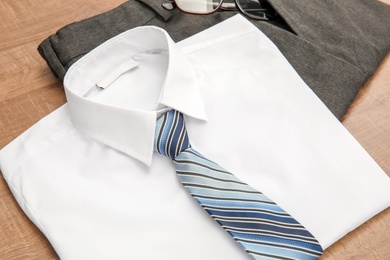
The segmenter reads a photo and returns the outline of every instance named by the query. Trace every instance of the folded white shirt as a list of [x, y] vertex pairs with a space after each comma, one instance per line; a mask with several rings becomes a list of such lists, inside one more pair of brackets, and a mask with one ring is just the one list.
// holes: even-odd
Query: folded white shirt
[[169, 159], [152, 152], [156, 117], [171, 107], [185, 114], [191, 144], [197, 150], [269, 197], [296, 219], [314, 235], [324, 249], [361, 224], [390, 205], [390, 179], [301, 79], [274, 44], [261, 32], [243, 17], [238, 15], [177, 44], [173, 42], [164, 30], [154, 27], [140, 27], [123, 33], [109, 40], [86, 55], [70, 68], [64, 81], [68, 103], [44, 118], [0, 151], [0, 165], [3, 175], [16, 199], [24, 211], [46, 236], [62, 259], [250, 259], [228, 234], [204, 212], [183, 188]]

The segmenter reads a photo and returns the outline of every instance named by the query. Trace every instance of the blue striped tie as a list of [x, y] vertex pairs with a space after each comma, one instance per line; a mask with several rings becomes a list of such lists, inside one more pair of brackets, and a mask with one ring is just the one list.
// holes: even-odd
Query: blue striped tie
[[241, 245], [247, 253], [255, 259], [317, 259], [322, 253], [322, 249], [318, 242], [308, 230], [266, 196], [240, 180], [217, 164], [207, 159], [198, 152], [191, 148], [189, 141], [182, 114], [174, 110], [170, 110], [157, 121], [154, 151], [173, 159], [178, 176], [185, 188], [190, 194], [213, 219], [221, 225], [223, 229], [229, 233], [237, 243]]

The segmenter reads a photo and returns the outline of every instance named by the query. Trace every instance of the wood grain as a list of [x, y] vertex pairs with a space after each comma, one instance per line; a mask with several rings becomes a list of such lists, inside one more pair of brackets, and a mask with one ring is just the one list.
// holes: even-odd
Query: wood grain
[[[55, 79], [44, 61], [39, 55], [36, 49], [39, 43], [58, 29], [70, 23], [113, 9], [126, 0], [63, 1], [57, 0], [0, 0], [0, 148], [3, 147], [40, 119], [66, 102], [61, 83]], [[342, 122], [389, 176], [390, 173], [390, 54], [375, 74], [365, 85]], [[0, 177], [0, 259], [58, 259], [56, 253], [43, 235], [30, 221], [17, 204], [4, 180]], [[387, 209], [343, 238], [325, 251], [322, 260], [349, 259], [390, 259], [390, 209]], [[390, 0], [384, 1], [390, 5]]]

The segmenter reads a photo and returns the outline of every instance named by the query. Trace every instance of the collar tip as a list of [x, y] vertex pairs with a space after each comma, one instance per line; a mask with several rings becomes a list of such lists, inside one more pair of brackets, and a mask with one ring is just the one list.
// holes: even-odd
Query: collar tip
[[150, 167], [152, 164], [152, 160], [150, 160], [142, 162], [148, 167]]
[[123, 151], [125, 154], [140, 162], [149, 167], [151, 166], [152, 162], [152, 155], [153, 153], [149, 155], [143, 154], [135, 153], [132, 151]]
[[206, 115], [203, 115], [199, 117], [197, 118], [203, 121], [207, 122], [208, 120]]
[[137, 159], [148, 167], [150, 167], [152, 164], [152, 157], [145, 157], [143, 158], [137, 158]]
[[206, 121], [208, 121], [207, 116], [205, 112], [206, 111], [201, 110], [203, 111], [200, 111], [196, 113], [193, 114], [195, 115], [191, 116], [200, 120], [208, 122]]

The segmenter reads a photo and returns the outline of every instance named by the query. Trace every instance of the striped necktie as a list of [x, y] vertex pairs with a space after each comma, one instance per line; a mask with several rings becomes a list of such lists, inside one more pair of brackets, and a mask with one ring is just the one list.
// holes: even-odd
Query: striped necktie
[[292, 217], [265, 195], [240, 180], [232, 174], [217, 164], [209, 160], [193, 149], [190, 145], [182, 114], [174, 110], [170, 110], [157, 120], [154, 150], [159, 153], [169, 157], [173, 160], [178, 177], [187, 191], [216, 222], [220, 224], [247, 253], [254, 259], [316, 259], [321, 255], [323, 250], [314, 236]]

